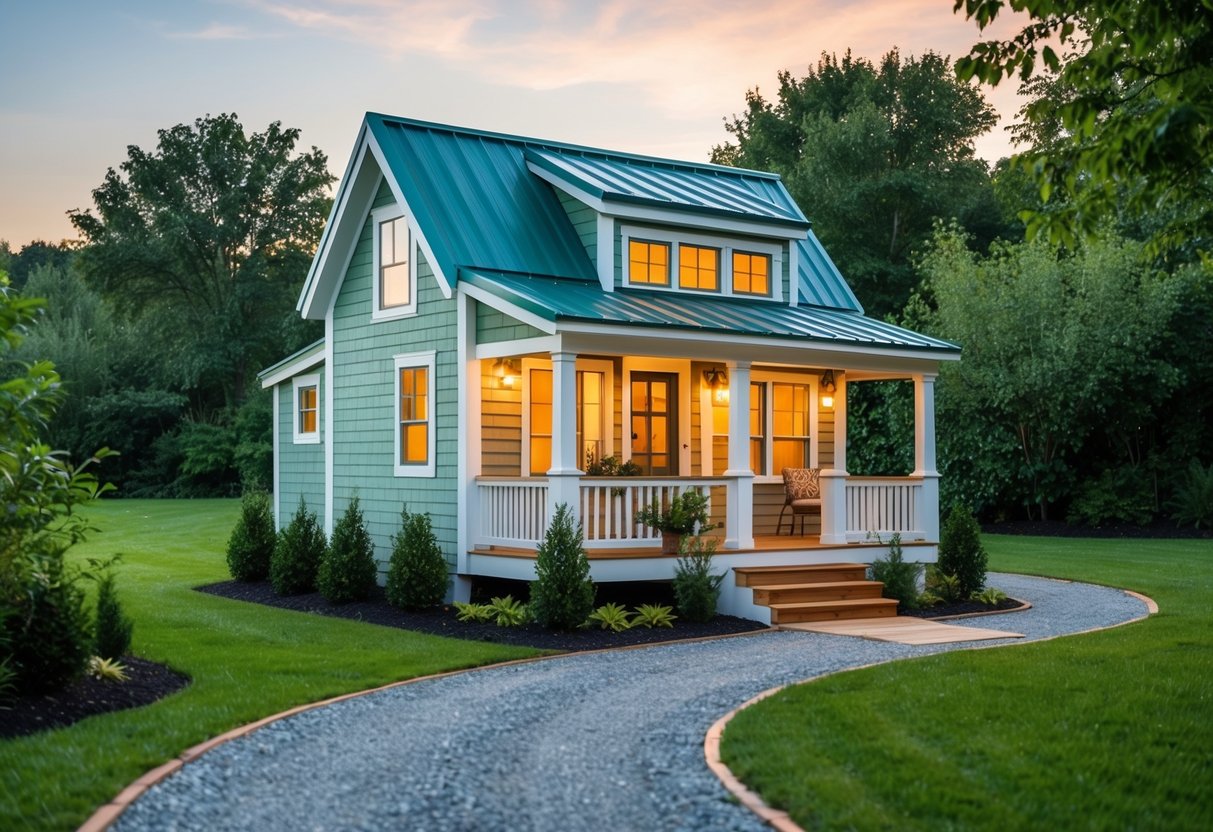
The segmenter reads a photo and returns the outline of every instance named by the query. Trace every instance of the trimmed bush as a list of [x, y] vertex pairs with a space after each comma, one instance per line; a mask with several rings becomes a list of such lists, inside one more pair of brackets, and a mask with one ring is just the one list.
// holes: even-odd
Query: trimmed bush
[[277, 540], [277, 536], [268, 493], [259, 489], [250, 489], [243, 495], [241, 513], [227, 544], [226, 559], [230, 574], [234, 579], [242, 581], [260, 581], [268, 577], [271, 561]]
[[713, 574], [713, 557], [716, 546], [715, 540], [696, 537], [684, 537], [680, 545], [680, 556], [677, 562], [673, 586], [677, 606], [681, 617], [692, 622], [705, 622], [711, 620], [716, 614], [717, 603], [724, 574]]
[[590, 569], [587, 557], [582, 545], [583, 531], [580, 523], [574, 525], [567, 504], [557, 505], [556, 513], [537, 552], [536, 563], [537, 580], [530, 587], [532, 615], [537, 622], [550, 629], [572, 630], [582, 625], [593, 611], [595, 588], [589, 577]]
[[422, 609], [440, 603], [445, 597], [448, 578], [447, 563], [433, 529], [430, 515], [423, 513], [410, 513], [405, 505], [401, 513], [401, 532], [392, 536], [393, 548], [386, 581], [386, 595], [390, 604], [405, 609]]
[[937, 568], [943, 574], [956, 576], [959, 583], [957, 590], [959, 597], [968, 598], [972, 593], [981, 591], [985, 584], [988, 556], [980, 540], [980, 529], [972, 513], [962, 504], [953, 507], [944, 525], [941, 535]]
[[887, 558], [878, 558], [871, 565], [872, 579], [883, 583], [882, 595], [886, 598], [897, 599], [901, 608], [908, 609], [917, 608], [919, 597], [917, 581], [923, 564], [904, 562], [899, 534], [894, 534], [890, 541], [890, 550]]
[[114, 575], [107, 573], [100, 577], [98, 584], [95, 654], [103, 659], [117, 660], [128, 652], [133, 634], [133, 621], [124, 613], [116, 592]]
[[6, 622], [9, 657], [0, 657], [8, 660], [16, 678], [16, 688], [19, 693], [38, 694], [59, 689], [84, 671], [93, 646], [93, 633], [84, 602], [84, 594], [74, 576], [67, 574], [60, 557], [39, 558], [24, 585], [25, 597], [10, 611]]
[[320, 592], [330, 602], [336, 604], [345, 603], [366, 598], [377, 577], [378, 570], [374, 554], [374, 546], [365, 525], [358, 498], [353, 497], [334, 529], [332, 537], [324, 551], [318, 570], [317, 585]]
[[1196, 529], [1213, 527], [1213, 464], [1204, 467], [1197, 459], [1192, 459], [1185, 474], [1179, 483], [1173, 498], [1167, 505], [1178, 525], [1193, 525]]
[[280, 595], [292, 595], [310, 592], [315, 589], [317, 570], [326, 547], [325, 537], [315, 514], [307, 510], [305, 499], [301, 497], [298, 509], [291, 521], [278, 537], [270, 563], [270, 579], [276, 593]]

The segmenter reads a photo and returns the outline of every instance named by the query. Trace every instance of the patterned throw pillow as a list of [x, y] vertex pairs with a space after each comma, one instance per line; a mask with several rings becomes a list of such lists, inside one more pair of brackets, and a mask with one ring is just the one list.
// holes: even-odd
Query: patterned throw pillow
[[782, 472], [787, 496], [790, 500], [812, 499], [820, 498], [819, 480], [820, 468], [784, 468]]

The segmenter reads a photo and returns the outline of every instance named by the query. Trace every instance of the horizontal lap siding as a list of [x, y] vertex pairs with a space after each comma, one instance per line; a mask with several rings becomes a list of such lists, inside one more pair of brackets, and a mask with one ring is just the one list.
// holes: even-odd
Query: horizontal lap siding
[[[457, 444], [459, 439], [455, 299], [444, 299], [428, 262], [418, 253], [417, 277], [418, 315], [397, 320], [372, 322], [372, 226], [368, 217], [334, 308], [333, 357], [334, 398], [333, 463], [334, 515], [338, 519], [356, 494], [383, 571], [391, 553], [391, 536], [399, 531], [401, 507], [431, 515], [434, 530], [453, 572], [457, 545]], [[394, 471], [396, 418], [394, 355], [436, 350], [432, 427], [435, 431], [436, 477], [396, 477]], [[382, 186], [374, 207], [391, 203], [390, 191]]]
[[476, 343], [494, 343], [529, 338], [540, 337], [545, 334], [538, 329], [515, 319], [482, 303], [476, 303]]
[[[308, 509], [319, 516], [324, 514], [324, 445], [327, 429], [323, 419], [323, 406], [319, 414], [322, 444], [295, 444], [293, 438], [294, 421], [296, 417], [292, 378], [275, 387], [275, 394], [278, 398], [279, 475], [277, 500], [281, 527], [287, 526], [298, 508], [301, 496], [305, 501]], [[320, 399], [323, 403], [325, 380], [321, 371]], [[312, 374], [317, 370], [308, 370], [306, 374]]]
[[481, 361], [482, 377], [482, 432], [482, 474], [488, 476], [518, 476], [522, 469], [522, 423], [521, 384], [517, 383], [513, 388], [503, 388], [492, 374], [492, 361]]
[[596, 262], [597, 244], [597, 212], [562, 191], [557, 190], [557, 194], [591, 262]]

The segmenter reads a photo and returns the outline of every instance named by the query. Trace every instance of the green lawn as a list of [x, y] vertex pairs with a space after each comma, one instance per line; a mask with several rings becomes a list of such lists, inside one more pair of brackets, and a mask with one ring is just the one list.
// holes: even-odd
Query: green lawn
[[190, 501], [114, 500], [97, 503], [86, 512], [102, 530], [73, 552], [76, 558], [123, 553], [117, 579], [121, 598], [136, 624], [132, 651], [188, 674], [194, 680], [184, 691], [145, 708], [94, 717], [67, 728], [0, 743], [0, 829], [72, 829], [134, 779], [192, 745], [231, 728], [297, 705], [410, 677], [538, 654], [529, 649], [447, 639], [355, 622], [260, 607], [193, 592], [190, 587], [227, 578], [223, 551], [240, 505], [234, 500]]
[[1213, 541], [1080, 540], [989, 536], [985, 541], [995, 570], [1071, 578], [1138, 590], [1156, 599], [1162, 611], [1149, 620], [1103, 632], [1014, 647], [960, 652], [851, 672], [791, 688], [739, 714], [725, 732], [721, 754], [733, 771], [771, 804], [786, 809], [805, 829], [1213, 829]]

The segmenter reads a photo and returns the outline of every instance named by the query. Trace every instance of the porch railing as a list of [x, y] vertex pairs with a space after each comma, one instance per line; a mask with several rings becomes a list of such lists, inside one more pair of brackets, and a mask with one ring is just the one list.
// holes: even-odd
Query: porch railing
[[636, 517], [643, 508], [655, 502], [664, 507], [676, 496], [693, 489], [701, 490], [708, 498], [708, 514], [712, 513], [712, 487], [726, 486], [726, 480], [696, 477], [677, 478], [627, 477], [608, 477], [602, 478], [582, 477], [580, 488], [580, 515], [582, 520], [586, 548], [608, 548], [649, 547], [660, 543], [662, 535], [660, 531], [639, 523]]
[[499, 478], [481, 477], [477, 479], [479, 531], [475, 544], [484, 546], [533, 547], [542, 540], [548, 523], [547, 510], [548, 481], [544, 478]]
[[919, 510], [922, 498], [923, 482], [920, 478], [888, 477], [847, 477], [845, 486], [846, 534], [848, 542], [862, 542], [877, 537], [886, 542], [894, 534], [899, 534], [902, 540], [925, 540], [928, 536], [923, 526]]

